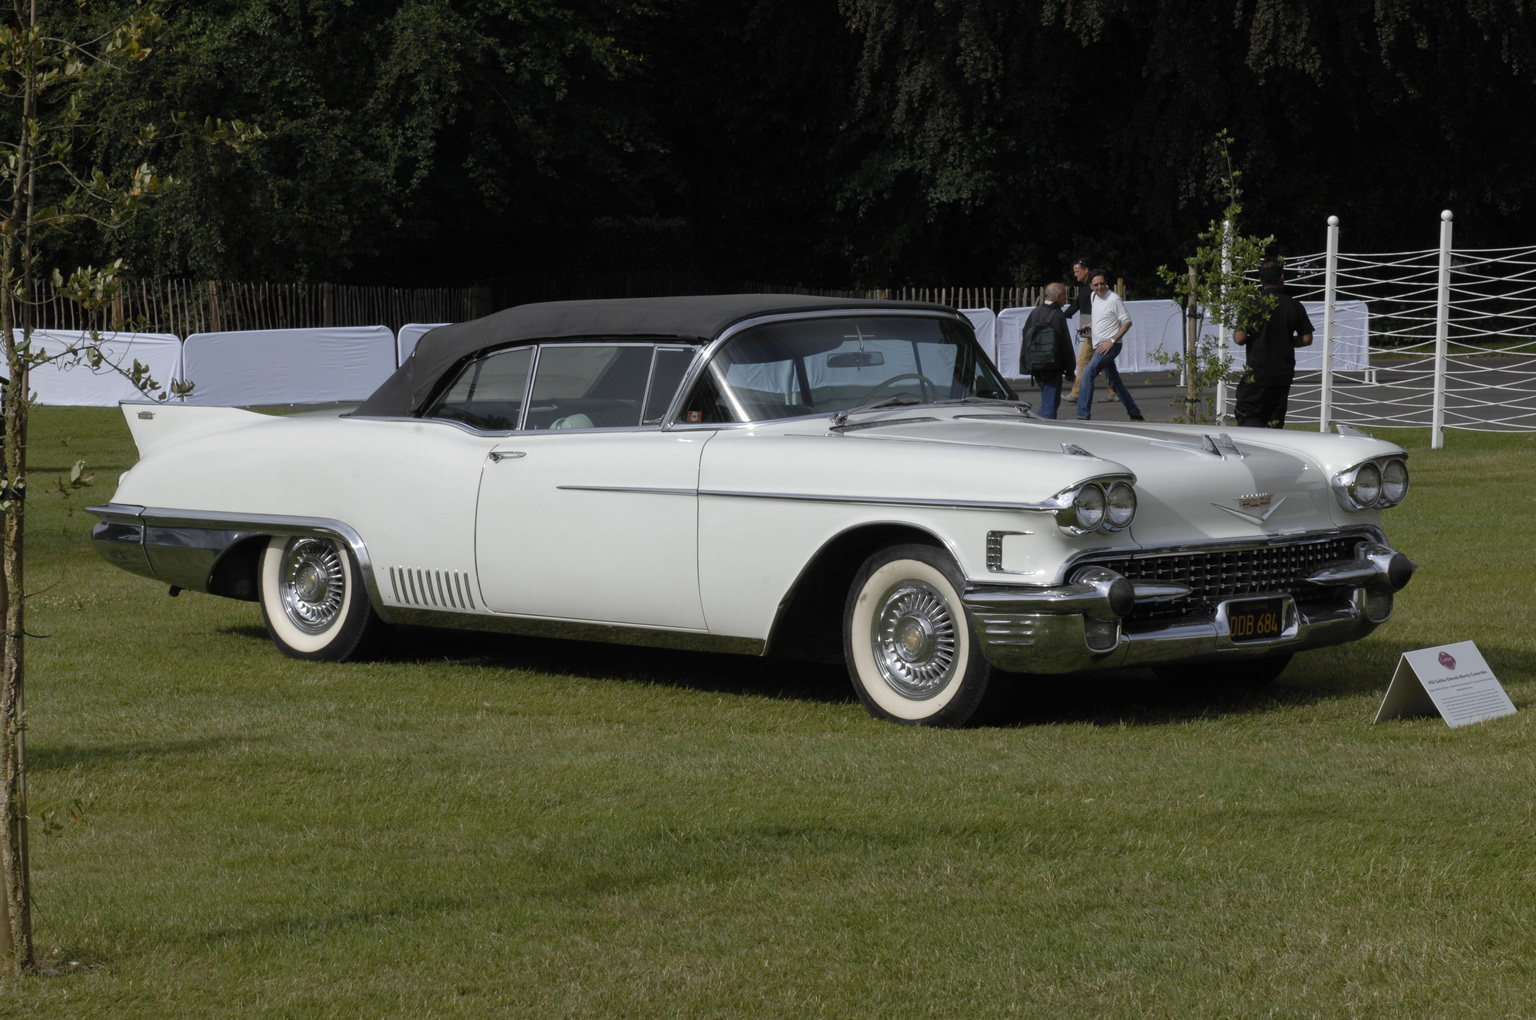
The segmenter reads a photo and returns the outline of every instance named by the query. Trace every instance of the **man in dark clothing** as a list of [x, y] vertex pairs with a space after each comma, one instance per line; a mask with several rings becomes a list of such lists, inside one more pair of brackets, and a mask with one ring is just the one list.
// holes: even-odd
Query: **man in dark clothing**
[[[1069, 400], [1076, 401], [1089, 363], [1096, 350], [1091, 327], [1093, 289], [1091, 283], [1094, 272], [1085, 258], [1080, 258], [1073, 263], [1072, 271], [1078, 283], [1075, 299], [1061, 309], [1068, 320], [1081, 313], [1078, 335], [1080, 342], [1076, 358], [1076, 375], [1069, 396]], [[1115, 387], [1106, 381], [1107, 394], [1103, 399], [1106, 403], [1122, 399]]]
[[[1092, 270], [1086, 258], [1079, 258], [1073, 263], [1072, 271], [1078, 283], [1076, 298], [1061, 309], [1064, 317], [1068, 319], [1081, 312], [1084, 317], [1080, 320], [1085, 327], [1091, 318], [1091, 301], [1093, 292], [1090, 284]], [[1076, 400], [1082, 372], [1085, 370], [1093, 352], [1093, 343], [1088, 333], [1083, 333], [1080, 347], [1076, 359], [1076, 373], [1070, 399]]]
[[1252, 331], [1237, 329], [1233, 335], [1234, 343], [1247, 348], [1247, 372], [1237, 389], [1235, 412], [1239, 426], [1283, 428], [1285, 421], [1289, 392], [1295, 372], [1295, 348], [1310, 345], [1313, 340], [1314, 327], [1302, 305], [1284, 290], [1285, 276], [1278, 262], [1267, 260], [1259, 269], [1260, 284], [1264, 293], [1273, 296], [1275, 303], [1270, 313]]
[[1041, 417], [1053, 419], [1057, 416], [1063, 379], [1073, 379], [1075, 362], [1070, 333], [1061, 307], [1066, 295], [1065, 285], [1057, 281], [1046, 285], [1042, 303], [1033, 309], [1023, 325], [1024, 349], [1021, 353], [1021, 359], [1026, 358], [1031, 334], [1039, 327], [1048, 327], [1055, 336], [1055, 368], [1051, 370], [1033, 370], [1021, 361], [1020, 374], [1028, 374], [1041, 388], [1041, 403], [1037, 412]]

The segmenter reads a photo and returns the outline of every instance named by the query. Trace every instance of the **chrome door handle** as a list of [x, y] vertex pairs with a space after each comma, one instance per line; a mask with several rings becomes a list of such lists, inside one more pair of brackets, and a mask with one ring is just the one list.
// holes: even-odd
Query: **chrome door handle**
[[493, 451], [488, 455], [492, 463], [497, 463], [507, 459], [516, 459], [526, 457], [526, 452], [522, 451]]

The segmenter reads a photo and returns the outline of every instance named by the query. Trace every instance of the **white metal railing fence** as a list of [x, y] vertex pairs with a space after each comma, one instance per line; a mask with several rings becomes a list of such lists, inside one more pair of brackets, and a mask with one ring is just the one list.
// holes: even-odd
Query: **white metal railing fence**
[[[1323, 431], [1338, 422], [1386, 427], [1429, 427], [1434, 449], [1442, 448], [1445, 428], [1490, 431], [1536, 430], [1536, 246], [1458, 251], [1452, 245], [1453, 213], [1442, 212], [1439, 247], [1420, 251], [1347, 255], [1338, 251], [1339, 219], [1329, 216], [1325, 251], [1286, 259], [1288, 286], [1296, 298], [1323, 303], [1323, 316], [1315, 342], [1322, 343], [1322, 370], [1298, 373], [1289, 415], [1290, 420], [1316, 420]], [[1335, 370], [1334, 311], [1346, 301], [1363, 301], [1369, 311], [1370, 369], [1364, 373]], [[1230, 413], [1230, 387], [1221, 394], [1222, 408]]]

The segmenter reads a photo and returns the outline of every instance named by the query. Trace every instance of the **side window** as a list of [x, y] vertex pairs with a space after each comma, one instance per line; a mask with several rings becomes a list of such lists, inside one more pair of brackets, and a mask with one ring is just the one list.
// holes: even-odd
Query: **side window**
[[547, 345], [541, 346], [525, 424], [528, 429], [612, 428], [639, 426], [651, 365], [652, 347], [648, 345]]
[[528, 382], [532, 349], [525, 347], [499, 351], [467, 363], [443, 395], [424, 412], [424, 416], [461, 421], [475, 428], [490, 431], [514, 430], [518, 427]]
[[644, 424], [656, 424], [661, 422], [687, 370], [693, 362], [695, 353], [692, 349], [658, 348], [655, 355], [643, 419]]
[[698, 378], [681, 411], [678, 421], [691, 424], [711, 424], [736, 422], [737, 418], [727, 403], [722, 399], [721, 388], [716, 378], [717, 366], [712, 363]]

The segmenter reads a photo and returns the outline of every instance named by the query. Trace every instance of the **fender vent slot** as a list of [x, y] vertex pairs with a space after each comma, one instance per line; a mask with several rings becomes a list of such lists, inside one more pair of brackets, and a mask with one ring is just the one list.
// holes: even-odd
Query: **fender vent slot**
[[476, 604], [472, 594], [472, 584], [467, 572], [432, 570], [409, 567], [390, 567], [389, 576], [392, 597], [398, 604], [449, 610], [476, 610]]

